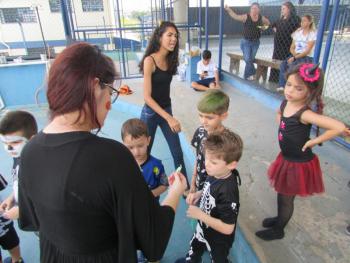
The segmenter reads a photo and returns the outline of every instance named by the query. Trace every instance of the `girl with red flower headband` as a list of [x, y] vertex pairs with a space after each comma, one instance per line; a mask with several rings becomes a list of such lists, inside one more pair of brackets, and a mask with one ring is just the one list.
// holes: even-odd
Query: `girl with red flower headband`
[[[323, 105], [321, 96], [323, 87], [323, 72], [316, 64], [300, 64], [290, 69], [286, 76], [287, 81], [284, 92], [285, 98], [281, 105], [277, 115], [279, 123], [278, 138], [281, 151], [274, 162], [270, 166], [268, 170], [268, 177], [277, 194], [278, 216], [271, 218], [267, 218], [263, 220], [262, 225], [267, 229], [256, 232], [257, 236], [264, 240], [269, 240], [280, 239], [284, 237], [284, 229], [293, 214], [295, 196], [308, 196], [324, 192], [324, 186], [318, 157], [312, 151], [312, 147], [329, 140], [339, 135], [345, 131], [345, 126], [343, 123], [331, 118], [322, 115]], [[312, 125], [323, 128], [325, 132], [319, 136], [317, 131], [316, 138], [310, 139], [310, 133]], [[316, 112], [311, 109], [317, 108]]]

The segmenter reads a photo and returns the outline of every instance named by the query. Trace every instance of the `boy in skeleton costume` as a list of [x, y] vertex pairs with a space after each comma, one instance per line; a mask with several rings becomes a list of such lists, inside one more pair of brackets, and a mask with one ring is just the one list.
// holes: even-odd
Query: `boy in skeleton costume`
[[[238, 186], [240, 183], [239, 173], [236, 169], [237, 164], [242, 154], [243, 144], [241, 139], [238, 135], [227, 129], [223, 131], [210, 134], [204, 143], [205, 161], [205, 166], [208, 176], [202, 191], [198, 191], [189, 195], [186, 200], [189, 205], [187, 212], [188, 217], [198, 220], [195, 232], [190, 243], [190, 249], [185, 258], [178, 259], [176, 263], [190, 262], [193, 263], [201, 262], [202, 253], [206, 250], [209, 252], [213, 263], [224, 263], [228, 262], [228, 255], [234, 240], [237, 218], [239, 210], [239, 195]], [[200, 199], [199, 207], [195, 206]]]
[[[12, 176], [13, 182], [13, 191], [0, 205], [0, 212], [3, 218], [10, 220], [18, 219], [19, 215], [18, 202], [18, 176], [20, 160], [20, 155], [22, 150], [31, 137], [37, 133], [37, 124], [34, 117], [30, 113], [23, 111], [10, 111], [1, 119], [0, 126], [0, 139], [9, 155], [13, 158]], [[13, 226], [13, 222], [11, 220], [7, 228], [8, 232], [4, 237], [0, 237], [0, 243], [2, 242], [2, 238], [4, 238], [5, 246], [1, 244], [3, 248], [9, 250], [12, 258], [6, 258], [4, 262], [23, 262], [20, 252], [19, 245], [19, 238]]]

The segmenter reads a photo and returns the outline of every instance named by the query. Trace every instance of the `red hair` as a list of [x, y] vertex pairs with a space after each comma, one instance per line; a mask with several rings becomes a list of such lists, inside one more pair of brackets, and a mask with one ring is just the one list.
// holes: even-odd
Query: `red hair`
[[[84, 104], [87, 104], [92, 124], [100, 129], [101, 125], [97, 118], [97, 112], [96, 101], [94, 95], [93, 82], [96, 77], [103, 83], [112, 83], [117, 76], [113, 61], [108, 57], [101, 53], [98, 47], [82, 42], [71, 45], [62, 51], [57, 57], [52, 66], [49, 73], [47, 96], [51, 118], [64, 114], [79, 110], [79, 115], [76, 122], [78, 122], [82, 114], [87, 117], [87, 113]], [[106, 88], [102, 84], [100, 88]]]

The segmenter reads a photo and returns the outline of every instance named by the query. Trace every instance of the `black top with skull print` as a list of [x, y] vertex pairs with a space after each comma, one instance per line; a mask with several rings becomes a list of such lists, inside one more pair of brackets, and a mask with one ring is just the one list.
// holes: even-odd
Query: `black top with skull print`
[[199, 230], [197, 226], [197, 232], [202, 231], [204, 239], [211, 243], [224, 243], [231, 247], [234, 240], [237, 219], [239, 211], [239, 194], [238, 185], [240, 185], [240, 178], [237, 170], [233, 170], [230, 176], [224, 179], [218, 179], [212, 176], [208, 176], [203, 188], [203, 191], [201, 196], [200, 205], [201, 210], [212, 217], [216, 218], [227, 224], [235, 224], [234, 231], [229, 235], [223, 234], [213, 229], [199, 220]]
[[203, 143], [207, 137], [209, 133], [205, 130], [203, 126], [200, 126], [195, 132], [192, 139], [191, 144], [196, 150], [196, 174], [197, 172], [196, 180], [195, 184], [198, 191], [202, 190], [206, 179], [207, 178], [207, 174], [205, 169], [205, 165], [204, 148]]

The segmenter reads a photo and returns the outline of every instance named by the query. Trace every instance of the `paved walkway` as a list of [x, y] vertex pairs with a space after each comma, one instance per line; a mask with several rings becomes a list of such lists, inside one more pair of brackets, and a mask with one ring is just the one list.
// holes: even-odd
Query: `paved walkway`
[[[266, 175], [267, 166], [274, 160], [279, 151], [277, 139], [277, 125], [275, 121], [275, 112], [250, 96], [224, 83], [223, 90], [232, 98], [228, 118], [224, 124], [240, 134], [244, 141], [244, 153], [239, 165], [242, 181], [241, 192], [241, 207], [239, 219], [239, 223], [248, 241], [252, 245], [262, 262], [274, 262], [295, 263], [299, 262], [316, 263], [329, 263], [333, 262], [342, 263], [349, 262], [350, 256], [350, 236], [345, 235], [345, 228], [350, 222], [350, 189], [346, 187], [350, 177], [350, 152], [337, 144], [330, 142], [325, 143], [323, 147], [315, 147], [314, 151], [319, 155], [323, 172], [326, 189], [325, 194], [308, 198], [297, 198], [295, 204], [295, 211], [292, 219], [286, 229], [286, 236], [283, 240], [266, 242], [255, 237], [254, 233], [261, 228], [262, 218], [276, 215], [276, 194], [270, 187]], [[196, 104], [202, 93], [193, 91], [186, 82], [177, 82], [174, 77], [172, 84], [172, 99], [174, 116], [181, 122], [186, 138], [190, 140], [193, 133], [199, 124], [196, 108]], [[122, 100], [139, 105], [143, 105], [142, 90], [142, 79], [126, 81], [135, 92], [132, 96], [121, 97]]]

